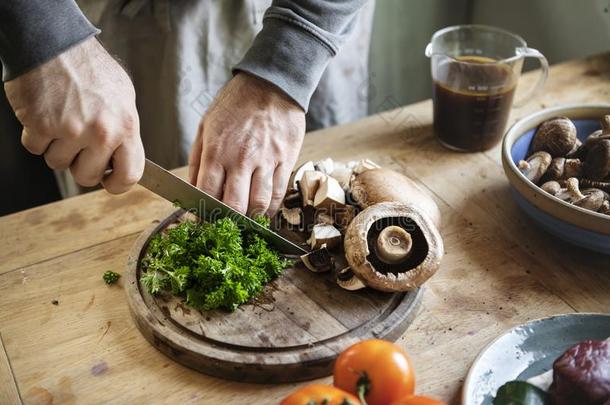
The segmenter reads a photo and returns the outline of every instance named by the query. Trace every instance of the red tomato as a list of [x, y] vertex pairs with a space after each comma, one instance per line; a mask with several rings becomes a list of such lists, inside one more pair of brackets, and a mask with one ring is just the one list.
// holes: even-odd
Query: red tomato
[[445, 402], [433, 399], [429, 397], [421, 396], [407, 396], [391, 403], [391, 405], [446, 405]]
[[296, 391], [281, 401], [280, 405], [361, 405], [360, 401], [355, 396], [330, 385], [317, 384], [313, 384], [304, 387]]
[[340, 354], [336, 361], [334, 368], [334, 385], [339, 388], [358, 396], [361, 400], [369, 405], [387, 405], [406, 396], [413, 395], [415, 387], [415, 379], [413, 367], [407, 353], [401, 348], [387, 341], [374, 339], [362, 341], [353, 345]]

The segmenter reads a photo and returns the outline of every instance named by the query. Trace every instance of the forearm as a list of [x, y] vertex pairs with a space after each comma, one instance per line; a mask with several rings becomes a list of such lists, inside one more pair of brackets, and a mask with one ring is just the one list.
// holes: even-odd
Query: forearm
[[310, 99], [329, 61], [338, 51], [352, 30], [357, 14], [367, 0], [275, 0], [265, 14], [262, 31], [257, 35], [253, 44], [241, 62], [234, 69], [243, 70], [271, 82], [287, 94], [306, 111]]
[[3, 80], [8, 81], [53, 58], [67, 49], [99, 32], [86, 18], [73, 0], [1, 0], [0, 5], [0, 59], [3, 69]]

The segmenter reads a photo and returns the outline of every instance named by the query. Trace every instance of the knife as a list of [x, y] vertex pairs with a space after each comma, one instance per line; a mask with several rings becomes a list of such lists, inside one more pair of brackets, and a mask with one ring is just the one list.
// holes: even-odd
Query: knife
[[210, 195], [178, 177], [146, 158], [144, 172], [139, 184], [156, 194], [186, 210], [196, 213], [202, 219], [210, 222], [227, 217], [233, 220], [241, 229], [255, 232], [281, 252], [286, 254], [301, 255], [307, 253], [304, 249], [292, 242], [237, 211]]

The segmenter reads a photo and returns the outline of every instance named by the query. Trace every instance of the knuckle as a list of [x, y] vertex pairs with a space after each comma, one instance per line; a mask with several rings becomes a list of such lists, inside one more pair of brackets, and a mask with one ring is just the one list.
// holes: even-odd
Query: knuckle
[[251, 202], [251, 206], [253, 210], [257, 209], [261, 210], [262, 209], [266, 209], [269, 203], [269, 199], [264, 197], [265, 196], [257, 196], [253, 198]]
[[98, 143], [104, 146], [109, 146], [113, 145], [115, 141], [115, 137], [111, 128], [108, 121], [104, 119], [96, 119], [91, 125], [92, 132], [95, 138]]
[[76, 170], [71, 172], [76, 182], [80, 185], [86, 187], [91, 187], [95, 186], [101, 182], [101, 176], [97, 176], [92, 174], [84, 173], [80, 170]]
[[57, 158], [58, 157], [49, 156], [45, 154], [44, 158], [46, 163], [48, 167], [54, 170], [62, 170], [66, 169], [70, 166], [70, 162], [65, 159]]
[[62, 133], [62, 135], [66, 138], [71, 140], [75, 140], [81, 136], [82, 132], [82, 127], [79, 123], [75, 122], [67, 122], [64, 126]]

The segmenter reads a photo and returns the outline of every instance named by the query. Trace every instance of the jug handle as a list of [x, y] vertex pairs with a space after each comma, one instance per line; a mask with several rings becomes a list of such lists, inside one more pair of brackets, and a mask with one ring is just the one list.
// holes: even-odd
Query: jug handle
[[548, 77], [549, 69], [549, 65], [547, 60], [543, 54], [537, 50], [532, 48], [525, 47], [521, 47], [516, 49], [516, 54], [525, 58], [530, 57], [538, 59], [541, 66], [541, 72], [538, 80], [536, 84], [527, 94], [523, 96], [517, 101], [512, 105], [517, 108], [524, 106], [530, 101], [540, 93]]

